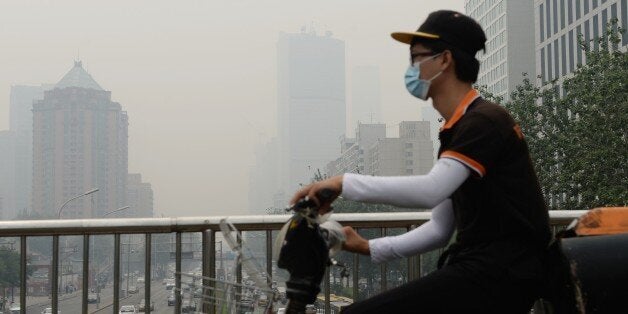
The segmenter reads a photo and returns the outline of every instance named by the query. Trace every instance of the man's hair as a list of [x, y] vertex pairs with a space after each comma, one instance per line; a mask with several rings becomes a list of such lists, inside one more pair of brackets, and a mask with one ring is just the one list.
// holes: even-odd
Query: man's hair
[[446, 50], [450, 51], [455, 62], [455, 73], [457, 78], [463, 82], [474, 83], [477, 81], [480, 65], [479, 61], [473, 56], [459, 48], [440, 40], [434, 40], [415, 37], [410, 46], [411, 47], [419, 43], [430, 50], [435, 53], [440, 53]]

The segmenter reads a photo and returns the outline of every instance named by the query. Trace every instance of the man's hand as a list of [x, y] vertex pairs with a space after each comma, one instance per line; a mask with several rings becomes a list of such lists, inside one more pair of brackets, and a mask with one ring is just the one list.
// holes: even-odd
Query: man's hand
[[343, 231], [346, 237], [346, 239], [343, 245], [343, 249], [347, 251], [361, 254], [366, 255], [370, 255], [369, 243], [367, 239], [364, 238], [356, 232], [356, 230], [348, 226], [343, 227]]
[[[312, 200], [318, 205], [319, 209], [319, 214], [324, 214], [329, 211], [332, 202], [341, 194], [342, 190], [342, 185], [343, 175], [338, 175], [340, 176], [335, 176], [322, 181], [316, 182], [307, 186], [296, 192], [290, 202], [290, 206], [294, 205], [301, 199], [307, 197]], [[327, 189], [333, 192], [331, 199], [321, 201], [318, 197], [320, 191], [325, 190], [323, 189]]]

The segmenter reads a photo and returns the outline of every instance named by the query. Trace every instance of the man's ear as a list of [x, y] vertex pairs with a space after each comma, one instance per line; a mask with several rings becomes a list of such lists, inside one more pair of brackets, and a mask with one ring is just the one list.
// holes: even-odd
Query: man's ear
[[442, 54], [441, 69], [443, 72], [447, 69], [451, 69], [453, 70], [455, 66], [455, 61], [454, 61], [452, 52], [449, 50], [444, 50]]

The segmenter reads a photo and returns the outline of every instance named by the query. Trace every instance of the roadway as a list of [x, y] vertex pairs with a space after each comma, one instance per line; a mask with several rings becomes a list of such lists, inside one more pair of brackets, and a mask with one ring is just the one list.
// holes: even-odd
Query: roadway
[[[152, 313], [169, 314], [174, 313], [174, 306], [167, 306], [167, 298], [170, 293], [161, 282], [152, 281], [151, 286], [151, 300], [155, 305], [155, 311]], [[110, 286], [100, 292], [100, 303], [96, 304], [88, 304], [88, 313], [113, 313], [112, 305], [113, 297], [113, 290]], [[81, 313], [81, 291], [65, 299], [59, 301], [59, 313]], [[139, 293], [131, 294], [126, 298], [121, 298], [119, 302], [120, 306], [125, 305], [134, 305], [139, 308], [139, 303], [144, 297], [144, 285], [138, 286]], [[50, 304], [41, 304], [28, 306], [27, 305], [26, 314], [40, 314], [46, 307], [50, 307]]]

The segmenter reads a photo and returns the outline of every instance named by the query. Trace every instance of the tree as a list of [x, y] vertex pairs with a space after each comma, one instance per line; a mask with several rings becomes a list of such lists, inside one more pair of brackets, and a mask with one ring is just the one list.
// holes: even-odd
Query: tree
[[[628, 54], [619, 50], [620, 34], [624, 32], [614, 19], [608, 26], [602, 36], [587, 43], [579, 36], [579, 48], [584, 50], [587, 62], [576, 69], [574, 73], [562, 82], [563, 95], [560, 95], [561, 85], [555, 81], [541, 88], [535, 86], [526, 76], [523, 82], [511, 95], [511, 100], [504, 105], [519, 123], [526, 137], [534, 165], [547, 203], [551, 209], [586, 209], [600, 206], [625, 205], [628, 199], [628, 131]], [[493, 95], [486, 95], [484, 90], [484, 96], [490, 99]]]

